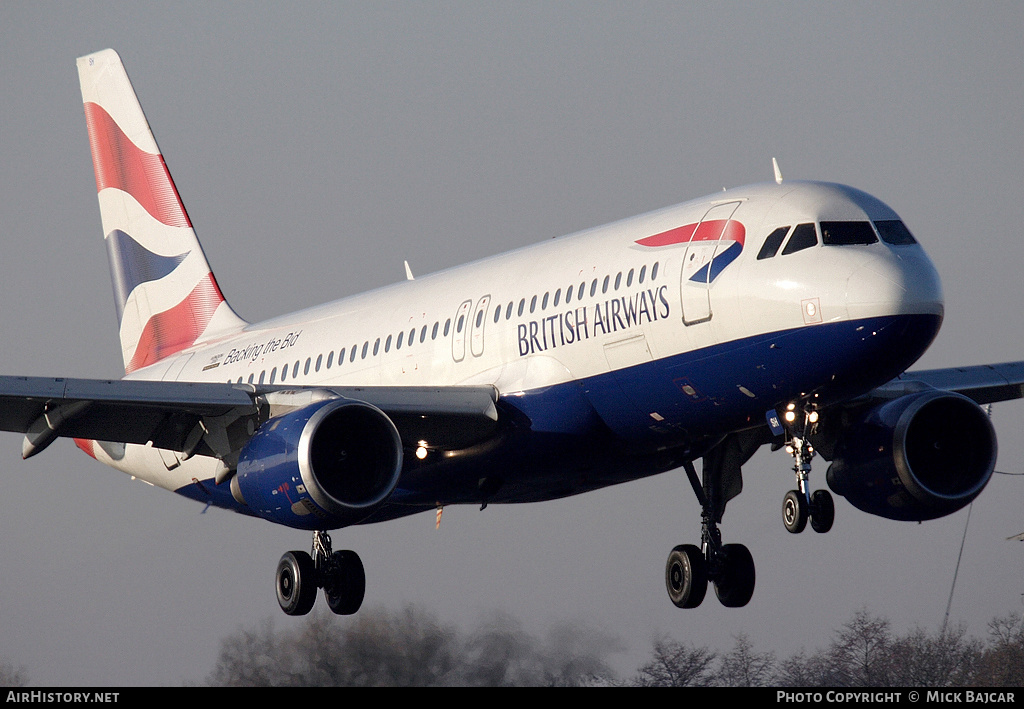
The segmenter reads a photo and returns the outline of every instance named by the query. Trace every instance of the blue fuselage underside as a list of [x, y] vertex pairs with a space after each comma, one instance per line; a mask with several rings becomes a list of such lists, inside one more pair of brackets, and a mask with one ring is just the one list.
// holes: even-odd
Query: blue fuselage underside
[[[503, 397], [498, 401], [502, 430], [494, 439], [476, 447], [424, 462], [408, 454], [401, 478], [389, 500], [361, 523], [377, 522], [407, 515], [444, 504], [533, 502], [576, 494], [678, 468], [684, 460], [697, 459], [729, 432], [764, 426], [766, 412], [798, 397], [815, 396], [821, 406], [862, 394], [900, 374], [924, 352], [939, 329], [941, 315], [899, 315], [816, 325], [741, 339], [582, 379]], [[227, 482], [216, 486], [211, 478], [176, 490], [190, 499], [248, 513], [231, 495]]]

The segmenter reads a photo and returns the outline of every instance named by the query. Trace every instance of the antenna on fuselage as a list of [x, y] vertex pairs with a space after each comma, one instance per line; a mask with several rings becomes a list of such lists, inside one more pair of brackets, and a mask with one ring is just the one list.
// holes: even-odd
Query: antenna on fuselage
[[772, 162], [774, 173], [774, 179], [777, 184], [782, 184], [783, 178], [777, 159], [773, 156]]
[[405, 260], [404, 265], [406, 277], [407, 280], [415, 280], [413, 275], [409, 264], [407, 260]]

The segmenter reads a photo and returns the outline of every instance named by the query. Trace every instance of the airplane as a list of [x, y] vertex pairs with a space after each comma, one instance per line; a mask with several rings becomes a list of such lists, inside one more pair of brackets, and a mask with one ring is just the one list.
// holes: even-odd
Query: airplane
[[222, 294], [118, 54], [109, 49], [77, 59], [125, 369], [123, 380], [0, 376], [0, 430], [23, 433], [22, 456], [28, 459], [64, 436], [97, 461], [194, 500], [312, 533], [311, 550], [285, 552], [274, 575], [279, 606], [291, 616], [310, 612], [321, 588], [331, 612], [355, 614], [365, 596], [365, 573], [358, 553], [333, 550], [329, 531], [465, 504], [520, 503], [559, 498], [682, 468], [702, 508], [700, 544], [680, 544], [667, 557], [664, 580], [671, 602], [684, 609], [701, 605], [710, 583], [725, 607], [744, 607], [755, 591], [755, 565], [746, 545], [723, 542], [720, 526], [727, 503], [742, 491], [742, 466], [764, 445], [787, 450], [796, 483], [783, 497], [782, 522], [791, 533], [830, 531], [836, 510], [831, 492], [810, 487], [812, 460], [819, 455], [828, 462], [826, 485], [864, 513], [918, 522], [954, 513], [979, 496], [994, 471], [998, 441], [983, 404], [1024, 397], [1024, 362], [907, 372], [934, 340], [944, 315], [940, 278], [924, 250], [893, 209], [865, 192], [835, 183], [784, 180], [776, 162], [774, 181], [733, 189], [430, 275], [415, 277], [407, 264], [405, 281], [256, 324], [240, 319]]

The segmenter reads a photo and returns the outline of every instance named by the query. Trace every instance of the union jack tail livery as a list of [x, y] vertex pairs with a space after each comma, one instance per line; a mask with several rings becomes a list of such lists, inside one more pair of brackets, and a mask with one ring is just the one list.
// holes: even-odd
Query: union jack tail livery
[[96, 180], [104, 235], [109, 259], [125, 369], [127, 374], [155, 363], [194, 344], [240, 329], [246, 325], [226, 303], [204, 254], [118, 54], [110, 49], [79, 58], [77, 62]]

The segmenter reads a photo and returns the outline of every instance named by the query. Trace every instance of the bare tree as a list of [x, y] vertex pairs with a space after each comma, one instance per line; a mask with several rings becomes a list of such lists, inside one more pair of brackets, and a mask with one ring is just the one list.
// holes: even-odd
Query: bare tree
[[496, 611], [489, 614], [480, 621], [466, 643], [467, 659], [465, 670], [466, 683], [479, 686], [535, 686], [543, 684], [543, 663], [536, 649], [536, 640], [523, 629], [520, 622], [508, 614]]
[[978, 640], [966, 637], [966, 629], [962, 625], [952, 629], [947, 628], [931, 633], [917, 626], [909, 634], [895, 639], [889, 646], [890, 667], [889, 678], [893, 685], [927, 687], [962, 686], [968, 684], [973, 676], [982, 653], [983, 644]]
[[266, 620], [254, 629], [242, 629], [221, 641], [221, 650], [216, 665], [207, 680], [208, 683], [220, 686], [279, 686], [289, 684], [285, 679], [289, 673], [282, 668], [282, 659], [287, 655], [280, 653], [278, 639], [274, 632], [272, 621]]
[[433, 686], [457, 683], [456, 669], [462, 665], [461, 648], [457, 628], [441, 624], [434, 616], [415, 606], [408, 606], [401, 611], [394, 613], [379, 609], [361, 612], [340, 634], [339, 653], [333, 660], [335, 664], [334, 673], [338, 684], [360, 686]]
[[976, 686], [1024, 686], [1024, 619], [1019, 613], [1013, 613], [1007, 616], [992, 619], [989, 624], [989, 643], [979, 659], [973, 681]]
[[778, 686], [785, 687], [830, 687], [841, 686], [840, 674], [829, 657], [827, 651], [819, 651], [809, 656], [802, 648], [797, 654], [783, 661], [779, 664], [775, 681]]
[[409, 606], [397, 612], [367, 609], [345, 622], [326, 612], [313, 613], [296, 629], [276, 634], [269, 620], [253, 629], [244, 629], [223, 640], [217, 664], [206, 680], [208, 684], [234, 686], [385, 686], [492, 685], [576, 685], [608, 680], [613, 676], [606, 657], [624, 648], [617, 638], [582, 624], [558, 623], [550, 631], [546, 645], [524, 631], [518, 622], [505, 614], [493, 613], [467, 638], [454, 626], [445, 624], [421, 608]]
[[836, 669], [840, 686], [859, 687], [880, 687], [891, 686], [889, 649], [892, 643], [892, 636], [888, 619], [872, 616], [865, 607], [854, 613], [853, 617], [839, 630], [828, 651], [829, 659]]
[[672, 687], [695, 686], [711, 686], [714, 679], [713, 664], [717, 654], [706, 647], [690, 647], [665, 636], [655, 639], [650, 662], [640, 667], [634, 684], [648, 687], [661, 686]]
[[715, 676], [715, 684], [720, 686], [739, 687], [754, 687], [769, 686], [774, 683], [776, 663], [774, 652], [758, 653], [754, 651], [752, 643], [746, 634], [735, 635], [733, 649], [721, 658], [719, 669]]
[[3, 661], [0, 665], [0, 687], [23, 687], [28, 685], [28, 678], [27, 671], [22, 667], [16, 667]]
[[613, 679], [614, 674], [607, 661], [608, 655], [626, 650], [624, 644], [614, 635], [577, 621], [556, 623], [547, 634], [547, 643], [544, 649], [546, 684], [557, 686], [578, 686]]

